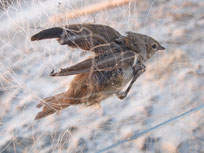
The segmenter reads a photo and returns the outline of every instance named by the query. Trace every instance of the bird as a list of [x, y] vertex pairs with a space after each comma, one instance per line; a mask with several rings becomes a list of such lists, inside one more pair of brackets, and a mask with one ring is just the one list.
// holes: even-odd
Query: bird
[[[55, 38], [62, 45], [67, 45], [73, 48], [79, 48], [85, 51], [89, 51], [93, 53], [93, 55], [82, 61], [72, 66], [62, 69], [58, 72], [52, 71], [49, 76], [55, 77], [75, 75], [74, 79], [71, 82], [68, 90], [62, 93], [44, 99], [36, 106], [39, 108], [43, 107], [41, 111], [36, 115], [35, 120], [39, 120], [56, 112], [64, 109], [72, 105], [83, 104], [87, 106], [96, 105], [100, 105], [101, 101], [115, 95], [120, 99], [124, 99], [126, 97], [134, 83], [145, 71], [145, 62], [155, 54], [159, 50], [164, 50], [165, 48], [157, 41], [152, 37], [142, 34], [128, 31], [125, 36], [121, 34], [113, 28], [107, 25], [82, 23], [83, 24], [73, 24], [62, 27], [55, 27], [43, 30], [31, 37], [31, 41], [36, 41]], [[125, 91], [122, 89], [129, 83]]]

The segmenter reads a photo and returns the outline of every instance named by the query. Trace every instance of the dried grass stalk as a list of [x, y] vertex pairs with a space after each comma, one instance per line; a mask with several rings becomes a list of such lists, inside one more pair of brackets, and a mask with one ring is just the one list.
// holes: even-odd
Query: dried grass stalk
[[92, 5], [79, 9], [76, 10], [71, 12], [67, 12], [66, 14], [62, 13], [64, 14], [55, 15], [57, 16], [52, 16], [49, 21], [52, 23], [59, 23], [69, 19], [77, 18], [77, 17], [85, 15], [90, 14], [101, 11], [109, 9], [123, 5], [127, 4], [131, 1], [133, 0], [105, 0], [107, 1], [103, 1], [103, 2]]

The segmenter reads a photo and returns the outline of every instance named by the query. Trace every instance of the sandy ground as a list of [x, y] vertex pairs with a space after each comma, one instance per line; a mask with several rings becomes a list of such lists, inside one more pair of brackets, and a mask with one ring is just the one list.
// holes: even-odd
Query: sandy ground
[[[0, 107], [0, 153], [11, 153], [15, 152], [20, 153], [77, 153], [81, 152], [86, 153], [96, 152], [113, 144], [120, 140], [124, 139], [160, 123], [170, 118], [190, 110], [204, 103], [204, 14], [204, 3], [200, 0], [158, 0], [132, 1], [127, 5], [89, 15], [87, 15], [61, 23], [50, 23], [50, 17], [65, 12], [70, 12], [79, 8], [97, 3], [97, 0], [85, 1], [71, 1], [55, 0], [47, 2], [48, 1], [21, 1], [5, 10], [0, 12]], [[72, 49], [65, 46], [61, 46], [54, 40], [48, 40], [37, 42], [30, 42], [30, 36], [43, 29], [54, 26], [60, 26], [73, 23], [83, 23], [81, 22], [106, 24], [115, 28], [124, 35], [126, 31], [133, 31], [149, 35], [158, 40], [167, 49], [157, 53], [147, 64], [147, 70], [137, 81], [134, 85], [127, 98], [121, 101], [116, 97], [112, 97], [102, 102], [100, 109], [90, 107], [86, 108], [79, 106], [73, 106], [59, 113], [38, 121], [33, 121], [34, 117], [39, 110], [35, 106], [41, 99], [61, 92], [67, 89], [72, 77], [52, 78], [48, 76], [52, 69], [57, 69], [66, 67], [79, 61], [89, 54], [82, 53], [79, 49]], [[109, 153], [145, 153], [204, 153], [204, 111], [200, 110], [178, 120], [172, 123], [159, 128], [142, 136], [137, 139], [118, 146], [106, 152]]]

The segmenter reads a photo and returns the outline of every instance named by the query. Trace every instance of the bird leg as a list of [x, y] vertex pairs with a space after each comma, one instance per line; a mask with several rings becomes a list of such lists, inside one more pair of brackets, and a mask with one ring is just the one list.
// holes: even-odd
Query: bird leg
[[125, 90], [127, 91], [121, 92], [116, 93], [117, 97], [121, 99], [124, 99], [126, 97], [132, 86], [139, 76], [143, 74], [145, 71], [145, 66], [142, 64], [138, 65], [135, 65], [133, 68], [133, 78], [130, 83], [127, 89]]

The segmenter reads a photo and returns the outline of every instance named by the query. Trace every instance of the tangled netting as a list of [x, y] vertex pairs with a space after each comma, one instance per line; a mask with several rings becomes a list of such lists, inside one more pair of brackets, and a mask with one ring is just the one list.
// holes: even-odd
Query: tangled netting
[[[72, 153], [81, 152], [96, 152], [100, 151], [115, 152], [153, 152], [180, 153], [193, 152], [200, 153], [204, 152], [204, 122], [203, 105], [204, 77], [203, 50], [204, 20], [203, 11], [204, 3], [199, 0], [188, 0], [184, 1], [172, 0], [144, 0], [139, 1], [127, 0], [112, 1], [94, 0], [19, 0], [0, 0], [0, 103], [0, 153], [7, 153], [15, 152], [22, 153], [39, 152], [43, 153], [50, 152], [68, 152]], [[34, 34], [44, 29], [57, 26], [62, 26], [76, 23], [97, 23], [111, 26], [124, 35], [128, 31], [133, 31], [151, 36], [160, 42], [167, 49], [154, 55], [146, 64], [146, 71], [135, 83], [128, 96], [122, 101], [115, 96], [103, 101], [100, 108], [77, 106], [73, 106], [39, 121], [34, 121], [34, 117], [39, 110], [35, 106], [44, 98], [67, 90], [73, 77], [63, 77], [53, 78], [49, 76], [51, 71], [70, 66], [91, 55], [91, 53], [58, 44], [54, 39], [31, 42], [30, 37]]]

